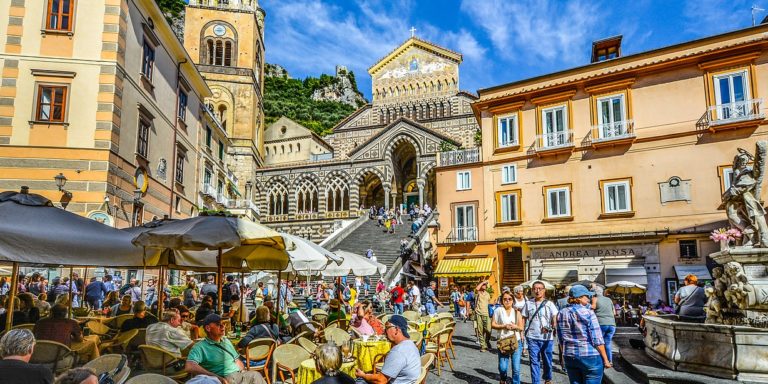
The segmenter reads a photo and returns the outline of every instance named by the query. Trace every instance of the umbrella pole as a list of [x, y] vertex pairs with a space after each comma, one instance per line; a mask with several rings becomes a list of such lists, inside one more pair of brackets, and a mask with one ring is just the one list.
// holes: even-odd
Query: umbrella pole
[[281, 286], [281, 271], [278, 271], [277, 290], [276, 298], [277, 298], [276, 308], [277, 316], [280, 316], [280, 306]]
[[245, 303], [244, 305], [246, 299], [245, 294], [246, 290], [244, 273], [240, 271], [240, 307], [238, 310], [237, 322], [245, 323], [247, 321], [247, 317], [244, 317]]
[[72, 287], [76, 287], [73, 280], [73, 269], [74, 268], [70, 267], [69, 276], [69, 288], [68, 292], [69, 296], [68, 305], [68, 318], [72, 318], [72, 306], [74, 298], [74, 295]]
[[218, 313], [222, 314], [222, 304], [223, 306], [222, 300], [223, 290], [222, 279], [223, 275], [222, 256], [222, 249], [219, 247], [216, 261], [217, 263], [217, 280], [218, 296], [217, 305]]
[[162, 300], [162, 296], [164, 293], [164, 286], [165, 274], [164, 267], [161, 265], [159, 268], [159, 277], [157, 287], [158, 292], [157, 295], [157, 300], [158, 304], [157, 315], [158, 318], [162, 318], [162, 315], [164, 300]]
[[[83, 273], [84, 289], [85, 289], [87, 278], [88, 268], [87, 265], [84, 269]], [[80, 300], [79, 307], [81, 308], [85, 306], [84, 303], [85, 300]], [[83, 297], [85, 296], [83, 293]]]
[[5, 310], [7, 311], [5, 329], [7, 332], [12, 326], [12, 322], [14, 310], [14, 299], [17, 293], [18, 279], [19, 267], [17, 262], [13, 262], [12, 270], [11, 285], [10, 294], [8, 302], [8, 308]]

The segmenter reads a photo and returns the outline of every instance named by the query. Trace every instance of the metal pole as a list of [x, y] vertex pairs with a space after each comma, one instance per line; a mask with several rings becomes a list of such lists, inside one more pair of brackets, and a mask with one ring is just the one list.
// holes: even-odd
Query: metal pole
[[[83, 276], [82, 276], [84, 283], [84, 290], [85, 288], [87, 279], [88, 267], [86, 267], [88, 266], [84, 267]], [[80, 300], [79, 306], [81, 309], [84, 305], [84, 301], [86, 300]], [[83, 293], [83, 299], [85, 296], [83, 291]]]
[[240, 307], [238, 311], [237, 321], [243, 323], [247, 322], [247, 317], [244, 313], [245, 307], [245, 296], [246, 288], [244, 280], [244, 273], [240, 271]]
[[[276, 308], [277, 316], [280, 316], [280, 308], [281, 278], [281, 271], [278, 271], [277, 292], [276, 296], [277, 300], [277, 302], [275, 306]], [[279, 317], [278, 320], [278, 326], [279, 324]]]
[[8, 331], [12, 326], [13, 314], [15, 309], [14, 306], [14, 299], [17, 292], [19, 267], [17, 262], [13, 262], [12, 267], [11, 287], [10, 291], [8, 308], [6, 308], [6, 319], [5, 330]]
[[158, 291], [157, 296], [158, 304], [157, 317], [162, 319], [162, 314], [164, 301], [162, 300], [162, 296], [164, 293], [164, 282], [165, 278], [164, 273], [165, 275], [164, 267], [160, 265], [159, 270], [159, 277], [158, 282], [156, 288]]
[[74, 298], [74, 296], [72, 288], [74, 284], [73, 283], [73, 269], [74, 268], [70, 267], [69, 279], [68, 296], [69, 294], [68, 307], [68, 315], [67, 313], [68, 318], [72, 318], [72, 306]]
[[222, 279], [223, 275], [222, 256], [222, 250], [223, 249], [219, 248], [217, 257], [216, 262], [217, 260], [217, 276], [218, 300], [217, 305], [218, 313], [222, 314], [222, 304], [223, 306], [222, 299], [223, 292]]

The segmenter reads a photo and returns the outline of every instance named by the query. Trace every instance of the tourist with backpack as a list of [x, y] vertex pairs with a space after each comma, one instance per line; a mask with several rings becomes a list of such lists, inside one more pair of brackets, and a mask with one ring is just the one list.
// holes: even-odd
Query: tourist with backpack
[[232, 298], [235, 295], [240, 296], [240, 292], [239, 287], [235, 281], [234, 283], [234, 276], [229, 274], [226, 278], [226, 283], [222, 287], [222, 298], [223, 309], [224, 313], [228, 313], [230, 309]]
[[394, 309], [394, 314], [403, 314], [404, 299], [405, 293], [402, 287], [400, 282], [396, 282], [395, 287], [392, 288], [390, 292], [391, 297], [391, 301]]

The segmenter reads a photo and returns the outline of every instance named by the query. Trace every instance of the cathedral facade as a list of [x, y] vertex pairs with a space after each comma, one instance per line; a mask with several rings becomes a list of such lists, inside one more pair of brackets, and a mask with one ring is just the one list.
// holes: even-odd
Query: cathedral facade
[[439, 151], [460, 147], [475, 147], [474, 138], [479, 128], [470, 106], [476, 96], [459, 90], [459, 69], [462, 55], [413, 36], [367, 70], [372, 78], [372, 103], [364, 106], [337, 124], [332, 134], [319, 138], [307, 129], [283, 117], [266, 129], [264, 136], [264, 166], [256, 170], [251, 194], [259, 209], [261, 221], [277, 229], [317, 240], [323, 239], [330, 234], [335, 220], [358, 217], [361, 211], [371, 206], [398, 207], [413, 203], [434, 205], [436, 197], [434, 169]]

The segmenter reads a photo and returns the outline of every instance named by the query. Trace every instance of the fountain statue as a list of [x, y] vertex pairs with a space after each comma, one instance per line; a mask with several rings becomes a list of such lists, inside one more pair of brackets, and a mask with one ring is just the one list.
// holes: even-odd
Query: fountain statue
[[730, 228], [713, 231], [711, 238], [720, 241], [721, 250], [709, 256], [720, 265], [712, 270], [713, 283], [704, 289], [708, 299], [705, 309], [706, 319], [705, 324], [688, 322], [676, 316], [645, 316], [646, 334], [645, 339], [646, 351], [650, 356], [671, 369], [745, 381], [768, 382], [768, 361], [765, 357], [768, 350], [768, 226], [765, 219], [766, 211], [761, 200], [761, 193], [768, 157], [768, 141], [757, 141], [754, 155], [740, 147], [734, 158], [730, 185], [722, 197]]

